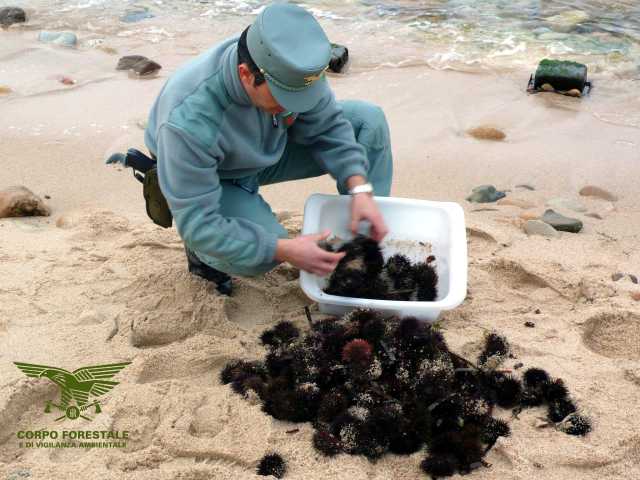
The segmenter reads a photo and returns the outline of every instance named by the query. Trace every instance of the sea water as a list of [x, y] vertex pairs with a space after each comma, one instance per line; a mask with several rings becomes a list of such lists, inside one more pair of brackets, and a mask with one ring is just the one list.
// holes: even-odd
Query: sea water
[[[365, 69], [423, 64], [433, 68], [472, 71], [496, 71], [534, 67], [541, 58], [571, 59], [587, 63], [590, 71], [631, 79], [640, 79], [640, 1], [636, 0], [383, 0], [309, 0], [296, 3], [309, 9], [334, 36], [367, 45], [353, 63], [354, 68]], [[156, 43], [171, 42], [188, 35], [204, 34], [222, 29], [239, 30], [248, 25], [268, 2], [260, 0], [16, 0], [0, 0], [0, 6], [16, 5], [26, 8], [32, 21], [46, 30], [61, 29], [85, 32], [84, 39], [94, 46], [105, 35], [132, 36]]]

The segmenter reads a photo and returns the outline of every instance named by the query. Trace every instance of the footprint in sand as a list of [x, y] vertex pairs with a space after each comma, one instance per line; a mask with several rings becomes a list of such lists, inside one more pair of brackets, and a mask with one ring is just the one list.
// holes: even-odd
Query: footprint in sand
[[587, 348], [601, 355], [611, 358], [620, 358], [632, 360], [640, 360], [640, 315], [629, 311], [625, 312], [604, 312], [589, 318], [584, 327], [583, 340]]

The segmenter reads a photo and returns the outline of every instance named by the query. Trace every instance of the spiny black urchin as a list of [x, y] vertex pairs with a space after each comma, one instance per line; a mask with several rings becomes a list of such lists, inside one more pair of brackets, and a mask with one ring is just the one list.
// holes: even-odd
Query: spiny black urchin
[[318, 430], [314, 433], [313, 440], [314, 447], [324, 455], [330, 457], [332, 457], [338, 454], [342, 451], [341, 445], [339, 439], [326, 430]]
[[499, 419], [489, 418], [485, 425], [483, 429], [482, 436], [482, 441], [488, 445], [491, 446], [496, 442], [499, 437], [505, 437], [509, 436], [511, 431], [509, 426], [507, 422], [503, 420]]
[[272, 453], [264, 456], [261, 460], [257, 468], [257, 474], [261, 476], [273, 476], [279, 479], [283, 478], [283, 477], [286, 472], [286, 463], [280, 455], [276, 453]]
[[437, 286], [438, 280], [438, 275], [435, 269], [431, 264], [425, 263], [419, 263], [414, 266], [414, 277], [417, 288], [417, 301], [435, 301], [438, 294]]
[[241, 381], [249, 377], [255, 376], [259, 376], [264, 379], [266, 378], [267, 370], [262, 362], [252, 361], [237, 360], [232, 362], [231, 362], [224, 367], [220, 373], [219, 379], [222, 384], [228, 384], [232, 382]]
[[549, 403], [548, 410], [548, 417], [552, 422], [556, 423], [560, 422], [565, 419], [568, 415], [573, 413], [577, 410], [575, 405], [569, 398], [564, 398]]
[[511, 408], [516, 406], [520, 401], [522, 390], [522, 386], [519, 380], [513, 376], [500, 373], [492, 372], [489, 379], [489, 384], [495, 395], [495, 401], [501, 408]]
[[453, 476], [456, 470], [457, 460], [450, 454], [437, 455], [429, 454], [421, 463], [420, 467], [426, 474], [430, 475], [433, 480], [446, 477]]
[[[505, 337], [493, 332], [485, 336], [483, 349], [478, 359], [478, 364], [481, 366], [487, 365], [491, 369], [496, 368], [509, 353], [509, 345]], [[494, 365], [490, 365], [490, 360], [493, 360]]]
[[568, 391], [562, 379], [557, 379], [552, 382], [544, 383], [544, 391], [545, 401], [552, 402], [567, 399]]
[[583, 436], [587, 435], [592, 429], [591, 421], [586, 417], [577, 413], [571, 413], [558, 427], [560, 430], [570, 435]]
[[274, 327], [263, 332], [260, 337], [261, 342], [266, 346], [277, 348], [290, 343], [299, 337], [300, 333], [297, 327], [288, 321], [281, 321], [274, 326]]

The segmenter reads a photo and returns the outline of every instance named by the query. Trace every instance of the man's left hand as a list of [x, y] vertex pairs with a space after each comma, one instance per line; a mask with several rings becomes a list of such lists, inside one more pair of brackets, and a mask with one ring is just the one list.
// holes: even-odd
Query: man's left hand
[[372, 195], [368, 193], [358, 193], [352, 196], [351, 209], [351, 230], [356, 235], [360, 220], [368, 220], [371, 224], [371, 229], [370, 236], [375, 240], [379, 242], [387, 235], [388, 229]]

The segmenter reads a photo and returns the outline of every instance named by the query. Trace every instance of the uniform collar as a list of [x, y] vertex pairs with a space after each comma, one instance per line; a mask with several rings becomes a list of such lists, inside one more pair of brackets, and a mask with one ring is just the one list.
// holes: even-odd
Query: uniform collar
[[251, 106], [252, 102], [240, 80], [238, 72], [237, 38], [226, 48], [223, 58], [222, 74], [223, 72], [223, 81], [226, 89], [233, 102], [245, 106]]

